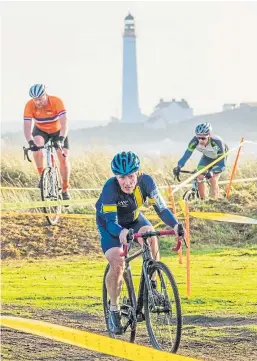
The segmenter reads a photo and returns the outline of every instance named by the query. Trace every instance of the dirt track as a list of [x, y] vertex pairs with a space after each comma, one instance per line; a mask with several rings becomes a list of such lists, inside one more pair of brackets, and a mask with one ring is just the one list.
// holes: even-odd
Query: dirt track
[[[194, 357], [200, 360], [211, 361], [252, 361], [257, 360], [257, 334], [245, 326], [257, 325], [257, 318], [233, 318], [227, 317], [221, 318], [217, 318], [197, 316], [189, 316], [184, 318], [183, 334], [179, 354]], [[115, 357], [100, 354], [77, 347], [67, 345], [10, 329], [4, 328], [2, 332], [2, 360], [21, 361], [43, 360], [64, 361], [107, 361], [122, 360]], [[94, 316], [83, 313], [57, 310], [42, 310], [27, 308], [23, 308], [21, 314], [27, 313], [29, 318], [41, 320], [70, 327], [104, 335], [107, 336], [102, 315]], [[146, 336], [146, 329], [142, 328], [137, 338], [137, 343], [149, 346], [148, 339]], [[4, 314], [18, 315], [17, 311], [21, 309], [17, 307], [4, 306], [2, 312]], [[210, 333], [217, 331], [216, 336]]]

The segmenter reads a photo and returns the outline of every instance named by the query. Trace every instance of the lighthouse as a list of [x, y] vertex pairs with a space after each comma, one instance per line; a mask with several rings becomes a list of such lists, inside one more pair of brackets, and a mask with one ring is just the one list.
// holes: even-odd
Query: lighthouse
[[139, 106], [138, 93], [137, 70], [136, 43], [135, 26], [134, 17], [129, 13], [125, 18], [124, 23], [123, 46], [123, 68], [122, 91], [122, 123], [137, 123], [143, 121], [144, 116], [141, 113]]

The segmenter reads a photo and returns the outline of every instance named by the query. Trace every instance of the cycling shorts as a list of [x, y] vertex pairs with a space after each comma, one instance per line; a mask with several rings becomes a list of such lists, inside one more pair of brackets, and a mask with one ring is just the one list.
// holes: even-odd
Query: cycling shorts
[[[111, 248], [116, 247], [123, 247], [120, 243], [119, 237], [114, 236], [106, 230], [106, 228], [101, 225], [100, 226], [97, 222], [97, 226], [100, 237], [101, 242], [101, 246], [104, 253]], [[132, 228], [136, 234], [136, 232], [138, 232], [141, 227], [146, 226], [152, 226], [151, 222], [146, 218], [144, 217], [142, 213], [139, 213], [139, 215], [137, 219], [124, 227], [128, 229]]]
[[[60, 134], [60, 131], [53, 133], [47, 133], [38, 128], [39, 127], [34, 126], [32, 133], [33, 138], [34, 137], [37, 136], [41, 136], [45, 139], [44, 140], [46, 144], [51, 137], [53, 140], [57, 140], [57, 138]], [[69, 144], [68, 137], [66, 137], [64, 143], [64, 148], [69, 149]]]

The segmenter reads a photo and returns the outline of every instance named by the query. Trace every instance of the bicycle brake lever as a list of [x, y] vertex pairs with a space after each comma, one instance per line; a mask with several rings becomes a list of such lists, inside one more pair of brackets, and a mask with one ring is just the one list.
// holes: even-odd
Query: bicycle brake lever
[[121, 252], [120, 256], [122, 257], [127, 256], [129, 248], [131, 247], [134, 236], [132, 235], [134, 235], [134, 231], [133, 229], [129, 229], [129, 231], [127, 235], [127, 241], [131, 243], [128, 245], [124, 245], [123, 248], [123, 252]]
[[185, 232], [184, 231], [183, 225], [180, 223], [178, 225], [178, 236], [183, 237], [184, 237]]
[[179, 182], [181, 182], [180, 175], [181, 174], [176, 174], [175, 176], [174, 174], [174, 179], [178, 181]]
[[180, 222], [178, 225], [178, 235], [182, 237], [183, 237], [183, 238], [186, 248], [188, 248], [188, 246], [185, 236], [185, 232], [182, 224]]
[[32, 161], [29, 156], [28, 153], [29, 149], [28, 149], [24, 147], [23, 146], [24, 154], [24, 160], [26, 160], [26, 157], [28, 161], [31, 162], [32, 162]]

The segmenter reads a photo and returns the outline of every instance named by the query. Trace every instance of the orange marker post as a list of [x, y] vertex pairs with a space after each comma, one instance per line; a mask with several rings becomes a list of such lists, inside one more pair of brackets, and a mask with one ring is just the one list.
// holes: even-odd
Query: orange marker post
[[[234, 164], [230, 178], [230, 182], [229, 183], [226, 194], [226, 198], [229, 199], [232, 183], [235, 173], [237, 165], [237, 164], [239, 157], [242, 146], [242, 144], [238, 149], [237, 155], [235, 160]], [[242, 136], [241, 143], [245, 142], [244, 141], [244, 138]]]
[[187, 278], [187, 296], [189, 297], [191, 294], [191, 287], [190, 268], [190, 236], [189, 217], [189, 209], [188, 204], [189, 203], [185, 202], [185, 212], [186, 234], [186, 242], [188, 246], [186, 250], [186, 260]]
[[[168, 188], [168, 194], [171, 202], [173, 213], [175, 216], [177, 212], [176, 213], [176, 208], [175, 203], [174, 196], [172, 192], [172, 188], [170, 185]], [[182, 247], [178, 250], [179, 264], [182, 264], [183, 262], [182, 251]]]

